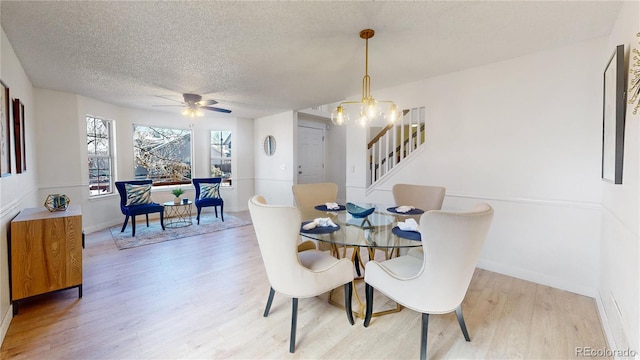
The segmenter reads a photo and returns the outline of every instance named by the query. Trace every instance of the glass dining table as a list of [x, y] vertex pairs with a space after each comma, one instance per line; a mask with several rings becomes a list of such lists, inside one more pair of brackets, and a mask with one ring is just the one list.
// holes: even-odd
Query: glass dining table
[[[353, 261], [358, 280], [362, 280], [366, 265], [363, 257], [366, 256], [366, 260], [375, 259], [377, 254], [383, 253], [385, 260], [398, 255], [402, 249], [417, 248], [421, 247], [420, 233], [416, 231], [401, 231], [397, 223], [420, 215], [423, 211], [415, 208], [408, 213], [398, 213], [393, 205], [366, 203], [358, 203], [359, 208], [372, 212], [367, 216], [352, 215], [342, 204], [339, 210], [329, 210], [323, 204], [310, 208], [300, 208], [302, 222], [300, 232], [303, 238], [324, 242], [330, 244], [332, 255], [338, 258], [349, 257]], [[354, 297], [358, 305], [358, 310], [354, 315], [364, 318], [364, 306], [354, 285]], [[311, 222], [324, 223], [328, 219], [337, 226], [316, 226], [310, 229], [306, 225]], [[375, 313], [372, 315], [377, 316], [401, 310], [398, 304], [395, 309]], [[330, 293], [329, 301], [335, 304]]]

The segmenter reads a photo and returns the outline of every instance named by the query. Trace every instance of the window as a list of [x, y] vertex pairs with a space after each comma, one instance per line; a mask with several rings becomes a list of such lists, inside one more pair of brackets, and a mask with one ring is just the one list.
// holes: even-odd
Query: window
[[213, 177], [222, 177], [222, 186], [232, 186], [232, 167], [231, 163], [232, 159], [231, 150], [231, 131], [211, 131], [210, 142], [210, 175]]
[[147, 126], [133, 125], [134, 164], [135, 179], [152, 179], [154, 185], [162, 185], [185, 184], [190, 183], [191, 179], [191, 130], [176, 129]]
[[112, 184], [113, 176], [112, 125], [112, 121], [88, 115], [86, 116], [87, 134], [88, 168], [89, 172], [89, 186], [90, 196], [98, 196], [113, 193], [113, 188]]

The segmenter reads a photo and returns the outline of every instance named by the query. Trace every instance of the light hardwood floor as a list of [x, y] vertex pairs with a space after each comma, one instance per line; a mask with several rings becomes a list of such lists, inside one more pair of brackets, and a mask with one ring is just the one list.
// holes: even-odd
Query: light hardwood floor
[[[301, 299], [299, 305], [296, 354], [288, 353], [291, 299], [277, 293], [269, 317], [262, 317], [269, 289], [252, 225], [218, 232], [120, 251], [116, 248], [108, 230], [88, 234], [84, 254], [84, 298], [78, 299], [76, 289], [49, 294], [21, 305], [20, 312], [12, 321], [0, 350], [2, 359], [281, 359], [413, 359], [419, 357], [420, 315], [406, 308], [398, 313], [373, 318], [369, 327], [364, 329], [361, 318], [353, 326], [349, 325], [344, 311], [327, 303], [326, 297]], [[430, 316], [428, 348], [429, 359], [566, 359], [575, 357], [576, 347], [606, 348], [606, 341], [593, 299], [495, 273], [477, 269], [462, 307], [472, 342], [465, 342], [454, 314]], [[375, 306], [391, 306], [380, 295], [376, 295]], [[248, 212], [233, 214], [248, 219]]]

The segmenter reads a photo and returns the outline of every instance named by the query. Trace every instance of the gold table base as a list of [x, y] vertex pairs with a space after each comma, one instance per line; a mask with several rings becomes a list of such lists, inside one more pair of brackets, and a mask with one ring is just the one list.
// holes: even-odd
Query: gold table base
[[178, 203], [168, 202], [163, 204], [165, 207], [165, 214], [164, 219], [165, 227], [170, 228], [176, 228], [189, 226], [193, 224], [192, 215], [192, 202], [190, 201], [187, 203]]
[[[353, 315], [364, 320], [366, 309], [366, 303], [361, 299], [357, 290], [357, 284], [365, 281], [363, 277], [358, 277], [353, 280], [352, 284], [353, 298], [355, 299], [357, 306], [357, 311], [353, 311]], [[352, 247], [353, 251], [351, 255], [351, 259], [354, 264], [359, 264], [364, 272], [365, 265], [360, 255], [360, 247]], [[372, 313], [372, 317], [375, 317], [398, 312], [402, 310], [402, 306], [396, 302], [396, 307], [391, 309], [384, 310]], [[333, 299], [334, 290], [329, 291], [328, 302], [331, 304], [340, 308], [345, 309], [344, 304], [340, 303]], [[339, 248], [333, 242], [331, 245], [331, 252], [333, 256], [340, 258]], [[367, 248], [368, 250], [369, 259], [374, 259], [376, 248]], [[388, 259], [389, 255], [393, 255], [393, 251], [389, 252], [388, 250], [379, 250], [385, 252], [385, 258]], [[347, 247], [343, 247], [343, 252], [342, 257], [346, 257], [346, 253]]]

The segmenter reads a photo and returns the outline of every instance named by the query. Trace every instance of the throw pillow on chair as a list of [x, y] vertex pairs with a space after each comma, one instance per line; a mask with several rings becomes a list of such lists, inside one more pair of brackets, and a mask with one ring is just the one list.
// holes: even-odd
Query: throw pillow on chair
[[146, 180], [115, 181], [115, 185], [120, 197], [120, 209], [125, 218], [121, 231], [123, 233], [130, 219], [132, 224], [132, 236], [135, 236], [135, 231], [136, 225], [135, 218], [139, 215], [145, 215], [147, 228], [149, 225], [149, 213], [159, 213], [160, 217], [160, 223], [164, 231], [164, 206], [153, 202], [151, 195], [152, 180]]
[[199, 199], [218, 198], [220, 198], [219, 188], [220, 184], [219, 183], [213, 184], [200, 183], [200, 195]]
[[151, 184], [139, 185], [125, 184], [126, 193], [127, 199], [126, 206], [139, 205], [148, 204], [152, 203], [151, 196]]
[[193, 178], [192, 180], [196, 193], [194, 203], [197, 209], [197, 217], [196, 215], [197, 224], [200, 224], [200, 218], [201, 212], [204, 207], [213, 207], [217, 219], [218, 215], [218, 206], [220, 209], [220, 217], [223, 222], [224, 220], [223, 210], [224, 208], [224, 202], [220, 194], [220, 188], [221, 178], [217, 177], [218, 178]]

